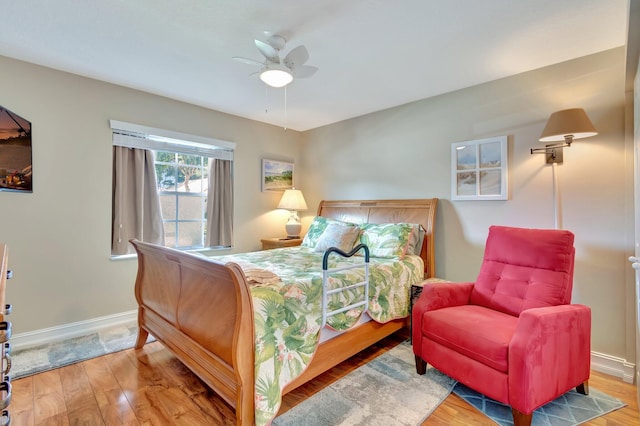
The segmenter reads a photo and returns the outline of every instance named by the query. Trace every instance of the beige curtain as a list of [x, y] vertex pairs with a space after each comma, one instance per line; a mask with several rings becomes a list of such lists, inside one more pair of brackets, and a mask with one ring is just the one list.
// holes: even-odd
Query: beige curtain
[[212, 159], [210, 163], [208, 196], [207, 203], [207, 229], [205, 245], [210, 247], [217, 246], [231, 247], [232, 243], [232, 238], [233, 228], [232, 224], [233, 212], [233, 188], [232, 183], [231, 160]]
[[135, 238], [142, 241], [164, 245], [164, 231], [159, 198], [156, 186], [156, 177], [153, 152], [148, 150], [130, 148], [119, 146], [113, 146], [112, 241], [112, 255], [121, 255], [136, 252], [129, 243], [130, 239]]

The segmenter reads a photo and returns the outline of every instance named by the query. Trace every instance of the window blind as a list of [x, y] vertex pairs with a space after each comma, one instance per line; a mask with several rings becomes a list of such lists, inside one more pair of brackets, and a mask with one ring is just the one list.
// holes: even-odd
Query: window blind
[[216, 139], [148, 127], [134, 124], [111, 120], [110, 123], [113, 135], [113, 145], [131, 148], [148, 149], [158, 151], [175, 152], [233, 161], [235, 145], [235, 143]]

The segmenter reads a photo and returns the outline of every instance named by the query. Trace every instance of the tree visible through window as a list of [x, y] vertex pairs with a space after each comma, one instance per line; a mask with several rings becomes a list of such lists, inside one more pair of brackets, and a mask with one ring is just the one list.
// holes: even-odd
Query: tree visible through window
[[163, 220], [166, 246], [183, 249], [203, 247], [206, 228], [206, 202], [209, 183], [208, 182], [209, 158], [201, 156], [169, 152], [157, 151], [155, 162], [157, 181], [157, 188], [159, 195]]

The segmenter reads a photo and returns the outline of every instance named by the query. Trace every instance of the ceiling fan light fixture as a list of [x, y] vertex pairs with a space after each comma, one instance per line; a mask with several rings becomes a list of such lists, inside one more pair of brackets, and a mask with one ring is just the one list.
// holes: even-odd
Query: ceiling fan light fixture
[[260, 79], [266, 84], [270, 86], [275, 88], [279, 88], [283, 87], [287, 85], [293, 81], [293, 76], [291, 72], [287, 68], [277, 65], [270, 65], [262, 70], [260, 74]]

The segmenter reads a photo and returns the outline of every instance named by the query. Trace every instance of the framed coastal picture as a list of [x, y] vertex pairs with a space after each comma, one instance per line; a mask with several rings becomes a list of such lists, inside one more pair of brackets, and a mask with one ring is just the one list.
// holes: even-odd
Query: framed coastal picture
[[294, 176], [294, 164], [289, 162], [275, 161], [277, 160], [262, 159], [262, 191], [282, 191], [293, 188]]
[[508, 181], [507, 136], [497, 136], [490, 138], [453, 143], [451, 149], [452, 164], [451, 171], [451, 182], [452, 200], [508, 200]]
[[32, 155], [31, 122], [0, 105], [0, 191], [23, 192], [32, 192]]

